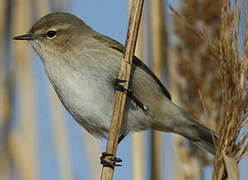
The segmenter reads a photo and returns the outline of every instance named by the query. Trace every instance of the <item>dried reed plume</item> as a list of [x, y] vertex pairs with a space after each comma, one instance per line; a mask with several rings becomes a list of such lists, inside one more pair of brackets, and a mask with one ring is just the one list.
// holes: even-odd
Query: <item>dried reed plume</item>
[[[211, 0], [203, 0], [201, 3], [196, 0], [192, 0], [188, 1], [183, 1], [182, 8], [180, 14], [173, 10], [174, 30], [179, 39], [179, 42], [176, 46], [176, 50], [178, 61], [177, 67], [180, 77], [177, 83], [180, 102], [189, 113], [204, 123], [206, 123], [214, 129], [216, 129], [216, 124], [218, 124], [220, 113], [218, 110], [221, 104], [220, 83], [217, 74], [218, 70], [217, 65], [216, 58], [212, 55], [213, 53], [209, 47], [208, 39], [214, 39], [220, 27], [220, 21], [221, 3]], [[204, 13], [202, 13], [202, 9], [204, 9]]]
[[[213, 179], [218, 179], [222, 177], [224, 164], [223, 159], [223, 155], [226, 155], [237, 163], [248, 153], [248, 140], [247, 142], [248, 132], [244, 130], [244, 126], [247, 125], [248, 91], [247, 92], [248, 82], [248, 40], [248, 34], [244, 33], [242, 34], [240, 30], [241, 16], [245, 16], [246, 22], [245, 33], [247, 30], [247, 22], [248, 24], [247, 14], [242, 14], [241, 9], [240, 2], [234, 0], [232, 5], [230, 0], [226, 0], [223, 4], [221, 18], [221, 26], [219, 35], [214, 42], [217, 52], [216, 52], [219, 64], [220, 78], [222, 94], [222, 111], [219, 135], [219, 139], [216, 141], [217, 151], [214, 161], [214, 172]], [[244, 2], [246, 9], [248, 6], [247, 2]], [[236, 172], [228, 172], [228, 175]], [[234, 168], [230, 170], [235, 171]], [[228, 166], [226, 163], [225, 161], [225, 165]]]
[[[183, 0], [180, 13], [176, 12], [172, 7], [171, 9], [174, 25], [174, 32], [178, 38], [178, 42], [175, 47], [176, 64], [174, 70], [176, 72], [177, 77], [174, 77], [172, 81], [176, 81], [175, 87], [171, 91], [176, 91], [177, 101], [186, 111], [198, 120], [207, 125], [212, 129], [216, 130], [221, 114], [219, 110], [221, 107], [221, 96], [220, 81], [217, 75], [218, 73], [218, 64], [212, 50], [209, 47], [208, 39], [214, 39], [218, 33], [220, 26], [220, 20], [221, 4], [219, 1], [211, 0], [204, 0], [200, 2], [197, 0]], [[180, 158], [180, 162], [184, 168], [185, 172], [182, 171], [178, 179], [197, 179], [201, 178], [203, 166], [208, 164], [210, 162], [205, 153], [197, 148], [191, 142], [188, 149], [183, 144], [181, 138], [181, 143], [177, 141], [179, 152], [176, 156]], [[171, 97], [175, 100], [175, 96]]]
[[[244, 126], [247, 125], [248, 91], [247, 92], [248, 82], [247, 76], [248, 74], [248, 36], [246, 32], [248, 27], [247, 13], [241, 13], [241, 2], [228, 0], [223, 2], [219, 1], [205, 0], [201, 2], [195, 0], [191, 0], [184, 3], [180, 14], [172, 9], [174, 17], [175, 32], [179, 39], [179, 43], [176, 47], [178, 59], [177, 69], [180, 74], [178, 85], [179, 100], [186, 108], [187, 111], [198, 119], [208, 119], [208, 125], [219, 132], [219, 138], [216, 142], [217, 152], [214, 161], [214, 172], [213, 179], [220, 179], [227, 175], [231, 178], [234, 173], [238, 179], [238, 170], [237, 163], [248, 153], [248, 132], [244, 130]], [[245, 30], [240, 31], [241, 20], [241, 16], [245, 16], [246, 22], [242, 22], [246, 25]], [[224, 173], [224, 167], [227, 167], [227, 174]], [[246, 10], [248, 5], [244, 2]], [[204, 13], [198, 12], [204, 9]], [[227, 164], [231, 162], [232, 166]]]

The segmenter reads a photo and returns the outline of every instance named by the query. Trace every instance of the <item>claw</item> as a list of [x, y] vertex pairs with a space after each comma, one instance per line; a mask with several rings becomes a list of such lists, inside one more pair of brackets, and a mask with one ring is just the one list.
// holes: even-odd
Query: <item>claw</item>
[[118, 144], [127, 136], [125, 135], [121, 135], [118, 140]]
[[107, 167], [114, 168], [116, 166], [123, 166], [119, 164], [115, 164], [121, 162], [123, 161], [119, 158], [115, 157], [113, 158], [115, 159], [109, 159], [113, 162], [110, 162], [105, 159], [105, 157], [109, 156], [113, 156], [113, 154], [108, 154], [110, 153], [103, 152], [101, 157], [100, 158], [101, 161], [100, 162], [102, 165]]
[[127, 82], [127, 80], [116, 79], [116, 84], [123, 83], [123, 82]]
[[126, 82], [126, 80], [124, 80], [116, 79], [116, 81], [114, 85], [116, 90], [122, 91], [123, 92], [127, 94], [127, 96], [131, 98], [136, 104], [136, 105], [144, 111], [146, 111], [149, 109], [144, 105], [143, 104], [143, 103], [133, 95], [131, 90], [125, 88], [121, 85], [119, 84], [122, 82]]

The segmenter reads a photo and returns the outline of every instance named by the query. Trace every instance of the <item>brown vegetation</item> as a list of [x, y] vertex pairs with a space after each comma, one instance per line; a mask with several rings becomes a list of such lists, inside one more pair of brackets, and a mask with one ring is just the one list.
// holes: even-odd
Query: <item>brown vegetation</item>
[[[213, 179], [218, 179], [223, 177], [224, 169], [224, 161], [226, 167], [233, 167], [232, 171], [237, 171], [239, 168], [234, 168], [236, 163], [247, 153], [248, 149], [247, 137], [248, 137], [247, 131], [242, 130], [247, 121], [247, 83], [248, 72], [247, 45], [248, 39], [246, 33], [240, 34], [241, 15], [246, 16], [247, 20], [247, 14], [241, 14], [240, 4], [235, 0], [232, 8], [231, 1], [227, 0], [223, 2], [207, 0], [201, 1], [191, 0], [184, 3], [180, 14], [173, 10], [175, 31], [180, 41], [176, 47], [177, 59], [177, 70], [181, 76], [178, 79], [178, 88], [179, 100], [184, 107], [188, 110], [188, 112], [204, 123], [209, 125], [212, 129], [216, 129], [219, 134], [219, 138], [216, 142], [217, 152], [214, 161], [214, 172]], [[229, 178], [233, 173], [238, 176], [238, 172], [228, 172]], [[189, 150], [195, 152], [192, 145]], [[206, 159], [201, 154], [202, 160]], [[227, 165], [232, 162], [232, 166]]]

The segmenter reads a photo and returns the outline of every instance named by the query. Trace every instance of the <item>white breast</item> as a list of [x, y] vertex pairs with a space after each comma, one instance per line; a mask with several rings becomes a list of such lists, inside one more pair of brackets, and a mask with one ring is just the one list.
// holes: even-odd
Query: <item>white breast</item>
[[[108, 132], [112, 115], [115, 91], [113, 84], [118, 75], [119, 69], [120, 57], [115, 55], [108, 58], [99, 54], [99, 57], [96, 51], [94, 57], [98, 56], [100, 59], [95, 59], [89, 54], [82, 56], [80, 60], [68, 61], [69, 56], [56, 61], [51, 60], [49, 61], [44, 61], [45, 69], [50, 81], [55, 89], [60, 99], [66, 108], [79, 123], [92, 134], [96, 136], [105, 137], [105, 134]], [[136, 106], [131, 103], [126, 113], [122, 129], [122, 134], [125, 134], [129, 130], [138, 130], [145, 127], [140, 127], [145, 124], [146, 115], [143, 111], [137, 108], [131, 108], [130, 106]], [[112, 62], [108, 62], [110, 58]]]

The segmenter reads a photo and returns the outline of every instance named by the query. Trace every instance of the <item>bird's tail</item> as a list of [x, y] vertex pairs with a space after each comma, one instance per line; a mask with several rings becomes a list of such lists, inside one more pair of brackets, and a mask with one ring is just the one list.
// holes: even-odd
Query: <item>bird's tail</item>
[[[164, 116], [162, 121], [160, 117], [160, 121], [159, 126], [155, 126], [155, 129], [165, 131], [171, 131], [187, 138], [202, 148], [209, 152], [213, 154], [215, 154], [216, 150], [214, 141], [218, 138], [217, 133], [211, 130], [205, 126], [201, 124], [188, 115], [180, 108], [173, 104], [174, 108], [169, 111], [169, 113], [167, 112], [165, 116]], [[177, 115], [175, 118], [175, 114]]]
[[216, 153], [215, 140], [217, 140], [217, 133], [196, 121], [189, 116], [187, 115], [185, 115], [190, 122], [189, 125], [190, 130], [185, 132], [186, 131], [180, 131], [180, 130], [177, 132], [176, 133], [180, 134], [185, 137], [187, 138], [200, 147], [204, 149], [213, 154], [215, 154]]

